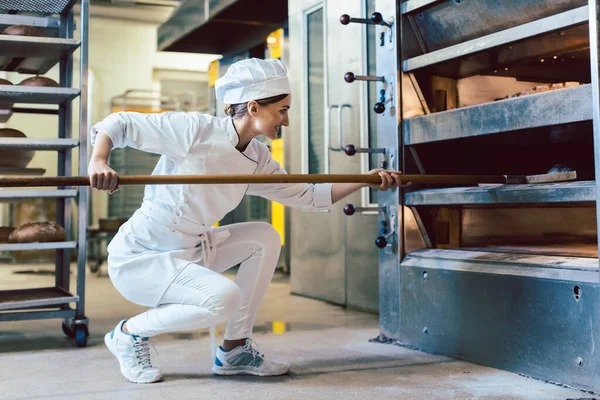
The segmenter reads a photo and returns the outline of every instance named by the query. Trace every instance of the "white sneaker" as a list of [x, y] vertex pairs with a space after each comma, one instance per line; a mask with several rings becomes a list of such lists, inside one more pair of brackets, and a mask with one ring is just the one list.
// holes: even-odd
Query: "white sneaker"
[[288, 363], [272, 360], [259, 352], [254, 342], [250, 339], [246, 339], [245, 345], [236, 347], [227, 353], [219, 346], [213, 367], [212, 372], [217, 375], [236, 375], [243, 374], [259, 376], [277, 376], [289, 373], [291, 365]]
[[122, 327], [126, 320], [122, 320], [113, 330], [105, 335], [105, 344], [111, 352], [117, 359], [120, 365], [120, 371], [125, 378], [134, 383], [152, 383], [162, 380], [162, 376], [159, 370], [152, 366], [150, 358], [149, 345], [149, 338], [142, 337], [123, 332]]

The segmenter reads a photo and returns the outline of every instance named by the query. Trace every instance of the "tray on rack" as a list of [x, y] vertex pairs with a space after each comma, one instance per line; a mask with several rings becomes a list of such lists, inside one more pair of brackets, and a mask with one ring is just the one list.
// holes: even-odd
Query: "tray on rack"
[[0, 138], [0, 149], [34, 150], [43, 151], [58, 151], [67, 149], [77, 147], [80, 142], [76, 139], [69, 139], [63, 138], [49, 139], [27, 138]]
[[533, 21], [501, 31], [491, 33], [420, 55], [410, 57], [403, 62], [403, 70], [410, 73], [424, 68], [431, 74], [459, 79], [477, 75], [512, 76], [523, 80], [536, 78], [542, 81], [565, 81], [574, 80], [583, 73], [582, 68], [589, 69], [589, 46], [588, 7], [583, 6], [541, 19]]
[[77, 40], [71, 39], [37, 37], [15, 36], [0, 35], [0, 70], [5, 71], [13, 71], [30, 74], [45, 74], [51, 68], [64, 56], [68, 55], [77, 49], [81, 43]]
[[79, 89], [72, 88], [52, 87], [39, 87], [11, 85], [0, 85], [0, 109], [5, 108], [7, 104], [21, 103], [38, 104], [55, 104], [57, 105], [73, 99], [78, 96], [80, 92]]
[[68, 249], [77, 248], [77, 241], [70, 241], [68, 242], [49, 242], [27, 243], [4, 243], [0, 244], [0, 251], [18, 251], [41, 250]]
[[75, 2], [73, 0], [3, 0], [0, 4], [0, 9], [18, 11], [26, 11], [57, 14], [62, 13]]
[[404, 123], [404, 132], [405, 144], [414, 145], [456, 139], [460, 139], [520, 130], [567, 124], [592, 120], [592, 105], [589, 100], [592, 95], [592, 89], [590, 83], [579, 86], [555, 90], [466, 107], [406, 119]]
[[74, 295], [59, 288], [40, 288], [38, 289], [31, 289], [4, 291], [0, 291], [0, 310], [10, 310], [27, 308], [40, 307], [71, 303], [79, 300], [79, 296]]
[[48, 190], [44, 189], [40, 190], [39, 189], [29, 190], [22, 190], [0, 189], [0, 202], [7, 201], [12, 201], [23, 200], [33, 198], [73, 198], [77, 197], [78, 193], [78, 189], [60, 189]]
[[45, 174], [46, 169], [40, 168], [29, 168], [7, 167], [0, 167], [0, 176], [40, 176]]
[[505, 185], [485, 185], [477, 187], [458, 187], [438, 189], [428, 189], [420, 190], [407, 194], [405, 204], [409, 206], [437, 206], [460, 205], [495, 205], [499, 204], [578, 203], [593, 203], [596, 199], [596, 188], [595, 181], [578, 181], [572, 182], [537, 184]]

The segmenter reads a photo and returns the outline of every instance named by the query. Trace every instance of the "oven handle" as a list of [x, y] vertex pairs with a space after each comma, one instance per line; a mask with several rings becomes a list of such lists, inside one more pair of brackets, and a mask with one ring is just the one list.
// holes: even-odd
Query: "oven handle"
[[326, 110], [326, 116], [325, 123], [326, 121], [325, 129], [325, 133], [326, 137], [325, 139], [327, 148], [332, 151], [338, 151], [332, 147], [331, 144], [331, 117], [332, 109], [339, 109], [340, 105], [329, 105]]
[[331, 150], [338, 152], [344, 152], [345, 148], [343, 142], [343, 112], [344, 108], [348, 108], [350, 109], [353, 107], [349, 104], [343, 104], [339, 106], [338, 121], [338, 148]]

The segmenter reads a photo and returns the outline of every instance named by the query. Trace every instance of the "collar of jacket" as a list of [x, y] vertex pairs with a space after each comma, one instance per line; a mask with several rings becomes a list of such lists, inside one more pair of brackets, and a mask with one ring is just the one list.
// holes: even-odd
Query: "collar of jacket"
[[[233, 123], [233, 118], [229, 117], [225, 117], [228, 119], [225, 121], [226, 125], [227, 135], [234, 149], [235, 149], [239, 142], [240, 138], [238, 133]], [[258, 156], [256, 147], [253, 143], [255, 139], [252, 139], [243, 152], [236, 151], [236, 152], [254, 163], [258, 164]]]
[[240, 138], [238, 133], [235, 127], [233, 122], [233, 118], [229, 117], [227, 117], [227, 122], [226, 120], [227, 128], [227, 133], [230, 140], [234, 147], [238, 145]]

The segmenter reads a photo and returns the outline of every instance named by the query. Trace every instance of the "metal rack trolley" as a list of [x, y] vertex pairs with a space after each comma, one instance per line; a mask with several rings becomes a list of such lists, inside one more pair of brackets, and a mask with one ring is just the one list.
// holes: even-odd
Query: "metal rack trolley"
[[[87, 140], [88, 122], [87, 109], [89, 0], [80, 0], [80, 40], [75, 39], [74, 0], [7, 0], [0, 3], [0, 28], [21, 24], [59, 33], [50, 37], [37, 37], [0, 35], [0, 70], [20, 73], [42, 75], [58, 63], [60, 70], [60, 88], [0, 85], [0, 122], [6, 122], [13, 113], [53, 114], [59, 117], [58, 137], [54, 139], [26, 138], [22, 139], [0, 138], [0, 148], [58, 152], [58, 175], [65, 176], [72, 175], [72, 149], [79, 147], [79, 175], [87, 175]], [[0, 190], [0, 201], [13, 202], [30, 198], [55, 198], [57, 203], [57, 223], [65, 228], [68, 241], [52, 243], [0, 244], [0, 251], [45, 250], [56, 249], [55, 274], [55, 287], [0, 291], [0, 321], [10, 321], [55, 318], [64, 319], [62, 327], [65, 334], [74, 339], [78, 347], [86, 347], [88, 334], [88, 320], [85, 315], [86, 236], [88, 205], [88, 188], [59, 187], [53, 190]], [[77, 289], [74, 295], [70, 290], [70, 249], [77, 249]], [[73, 78], [73, 51], [80, 48], [80, 89], [72, 88]], [[79, 139], [72, 138], [72, 102], [79, 96]], [[57, 109], [14, 107], [14, 103], [56, 105]], [[77, 221], [73, 221], [72, 200], [77, 201], [78, 209]], [[72, 224], [77, 230], [77, 240], [73, 239]]]

